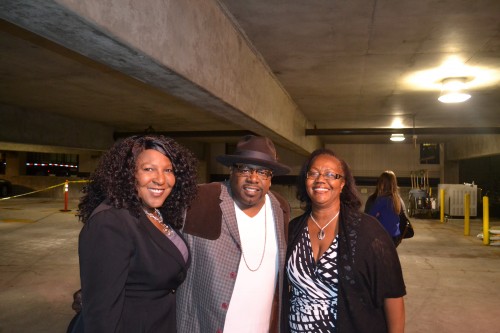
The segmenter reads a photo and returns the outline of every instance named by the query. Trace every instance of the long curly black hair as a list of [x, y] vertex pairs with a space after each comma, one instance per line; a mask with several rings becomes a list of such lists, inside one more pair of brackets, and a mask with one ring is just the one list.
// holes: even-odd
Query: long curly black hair
[[316, 157], [320, 155], [328, 155], [333, 157], [340, 161], [344, 177], [345, 184], [340, 195], [340, 199], [341, 203], [350, 208], [357, 210], [361, 207], [361, 202], [355, 182], [354, 178], [347, 163], [330, 149], [325, 148], [321, 148], [312, 152], [305, 162], [303, 164], [297, 180], [297, 192], [296, 197], [301, 203], [303, 209], [307, 212], [311, 211], [312, 202], [307, 193], [306, 186], [306, 174]]
[[129, 137], [115, 143], [112, 148], [103, 155], [95, 171], [91, 176], [88, 185], [83, 188], [84, 196], [80, 199], [78, 217], [83, 223], [87, 222], [93, 211], [103, 200], [115, 208], [124, 208], [130, 211], [134, 216], [139, 217], [142, 210], [142, 205], [136, 187], [136, 179], [135, 175], [137, 158], [141, 152], [147, 149], [154, 149], [168, 157], [172, 163], [176, 180], [174, 187], [161, 208], [162, 213], [166, 219], [174, 228], [179, 229], [182, 225], [185, 211], [189, 206], [192, 200], [196, 196], [197, 180], [197, 160], [190, 151], [172, 139], [161, 135], [153, 135], [149, 134]]

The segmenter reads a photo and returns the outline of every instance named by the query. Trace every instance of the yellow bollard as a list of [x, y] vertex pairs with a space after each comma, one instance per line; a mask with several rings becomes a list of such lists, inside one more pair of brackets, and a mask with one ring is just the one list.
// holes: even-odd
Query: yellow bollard
[[464, 198], [464, 236], [470, 236], [470, 193], [465, 193]]
[[440, 192], [440, 222], [443, 223], [444, 223], [444, 212], [445, 206], [444, 208], [445, 198], [445, 193], [444, 189], [441, 189]]
[[484, 196], [483, 199], [483, 244], [488, 246], [490, 241], [489, 238], [489, 200], [487, 196]]

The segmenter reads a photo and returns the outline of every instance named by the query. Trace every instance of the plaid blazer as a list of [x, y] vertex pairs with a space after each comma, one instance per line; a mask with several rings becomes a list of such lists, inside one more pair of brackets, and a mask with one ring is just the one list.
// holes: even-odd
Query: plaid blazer
[[[229, 184], [225, 182], [199, 185], [198, 195], [187, 213], [183, 233], [190, 249], [191, 263], [186, 279], [177, 292], [177, 325], [179, 333], [193, 333], [222, 332], [224, 327], [225, 319], [233, 291], [241, 257], [241, 247], [234, 206], [234, 202], [231, 196]], [[287, 228], [290, 216], [290, 207], [287, 201], [275, 193], [268, 193], [271, 201], [276, 229], [279, 257], [279, 269], [278, 284], [273, 305], [270, 332], [277, 332], [279, 328], [279, 314], [281, 310], [280, 296], [282, 289], [286, 243]]]

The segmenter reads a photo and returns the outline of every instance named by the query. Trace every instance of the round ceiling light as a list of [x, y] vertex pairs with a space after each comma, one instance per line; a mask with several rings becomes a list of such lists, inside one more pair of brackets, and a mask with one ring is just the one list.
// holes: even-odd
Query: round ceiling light
[[471, 98], [471, 96], [466, 90], [466, 85], [467, 77], [449, 77], [451, 78], [446, 78], [442, 80], [442, 88], [441, 93], [438, 100], [443, 103], [459, 103], [464, 102]]

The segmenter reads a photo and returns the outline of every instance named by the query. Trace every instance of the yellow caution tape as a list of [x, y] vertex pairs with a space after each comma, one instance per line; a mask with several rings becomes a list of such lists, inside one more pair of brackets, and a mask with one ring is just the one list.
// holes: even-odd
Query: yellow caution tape
[[[59, 184], [48, 187], [44, 189], [34, 191], [17, 195], [8, 197], [0, 198], [0, 201], [10, 199], [28, 195], [44, 191], [51, 189], [56, 188], [60, 186], [63, 186], [67, 183], [65, 182], [60, 184]], [[78, 180], [74, 181], [68, 181], [68, 183], [83, 183], [90, 182], [87, 180]]]

